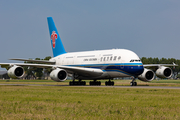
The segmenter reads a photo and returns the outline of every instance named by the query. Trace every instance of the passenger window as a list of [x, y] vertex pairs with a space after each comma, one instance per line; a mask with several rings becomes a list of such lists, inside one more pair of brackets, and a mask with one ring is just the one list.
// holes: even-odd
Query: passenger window
[[113, 57], [111, 55], [110, 59], [111, 61]]
[[107, 62], [109, 59], [109, 57], [107, 57]]
[[119, 61], [121, 58], [121, 56], [119, 56], [118, 59]]
[[114, 62], [116, 60], [117, 56], [114, 56]]
[[104, 57], [104, 62], [106, 58], [107, 57]]
[[101, 57], [101, 61], [103, 61], [103, 57]]

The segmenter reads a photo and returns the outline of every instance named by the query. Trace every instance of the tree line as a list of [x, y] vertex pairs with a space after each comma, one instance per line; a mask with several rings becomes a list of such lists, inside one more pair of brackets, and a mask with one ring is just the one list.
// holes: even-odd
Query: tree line
[[[171, 64], [175, 63], [175, 64], [179, 65], [179, 66], [173, 67], [170, 68], [173, 70], [174, 78], [179, 77], [180, 79], [180, 75], [177, 74], [180, 72], [180, 61], [180, 60], [172, 58], [167, 58], [169, 59], [164, 58], [158, 59], [160, 58], [156, 58], [148, 57], [150, 58], [142, 57], [141, 60], [143, 64]], [[24, 67], [24, 68], [26, 75], [26, 79], [32, 79], [30, 78], [41, 79], [47, 79], [47, 78], [52, 70], [51, 68], [46, 69], [33, 67]], [[34, 60], [47, 60], [51, 59], [51, 56], [48, 56], [43, 59], [37, 58]], [[37, 64], [39, 63], [33, 62], [24, 62], [27, 63], [32, 63]], [[44, 73], [46, 76], [46, 77], [43, 77]]]

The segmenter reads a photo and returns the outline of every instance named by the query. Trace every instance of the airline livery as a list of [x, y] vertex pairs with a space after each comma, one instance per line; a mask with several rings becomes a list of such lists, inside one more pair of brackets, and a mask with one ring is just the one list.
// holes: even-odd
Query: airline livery
[[[142, 81], [147, 82], [152, 81], [156, 76], [160, 78], [169, 78], [172, 76], [172, 72], [171, 68], [165, 66], [178, 66], [175, 64], [153, 64], [143, 65], [139, 57], [133, 52], [129, 50], [123, 49], [100, 50], [95, 51], [91, 51], [75, 52], [67, 53], [65, 50], [53, 20], [51, 16], [47, 18], [48, 23], [51, 43], [54, 57], [49, 60], [50, 61], [39, 60], [17, 59], [12, 59], [10, 60], [29, 61], [38, 63], [40, 64], [16, 63], [0, 63], [1, 66], [8, 66], [9, 68], [8, 73], [9, 77], [14, 78], [19, 78], [23, 77], [24, 73], [25, 73], [23, 67], [25, 66], [43, 68], [52, 68], [50, 75], [51, 79], [58, 82], [61, 82], [66, 80], [69, 75], [74, 79], [68, 85], [86, 85], [86, 82], [81, 80], [94, 80], [89, 83], [91, 85], [101, 85], [101, 82], [96, 80], [105, 79], [109, 79], [105, 83], [105, 85], [114, 85], [113, 78], [124, 77], [133, 77], [132, 82], [129, 84], [132, 86], [137, 86], [136, 78]], [[77, 79], [79, 81], [74, 81]]]

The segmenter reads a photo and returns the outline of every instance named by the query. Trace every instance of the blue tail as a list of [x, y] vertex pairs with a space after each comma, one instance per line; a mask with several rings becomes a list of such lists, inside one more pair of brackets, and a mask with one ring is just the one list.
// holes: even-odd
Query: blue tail
[[63, 45], [57, 30], [53, 20], [52, 17], [48, 17], [47, 19], [48, 23], [50, 36], [52, 48], [54, 57], [55, 57], [62, 54], [66, 53], [66, 52]]

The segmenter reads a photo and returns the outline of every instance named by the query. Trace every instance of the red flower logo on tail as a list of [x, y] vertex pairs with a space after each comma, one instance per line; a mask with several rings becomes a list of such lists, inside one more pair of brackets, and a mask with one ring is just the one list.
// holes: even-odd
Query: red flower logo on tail
[[53, 31], [51, 35], [52, 45], [53, 43], [53, 48], [55, 48], [56, 41], [55, 40], [57, 39], [57, 35], [55, 31]]

